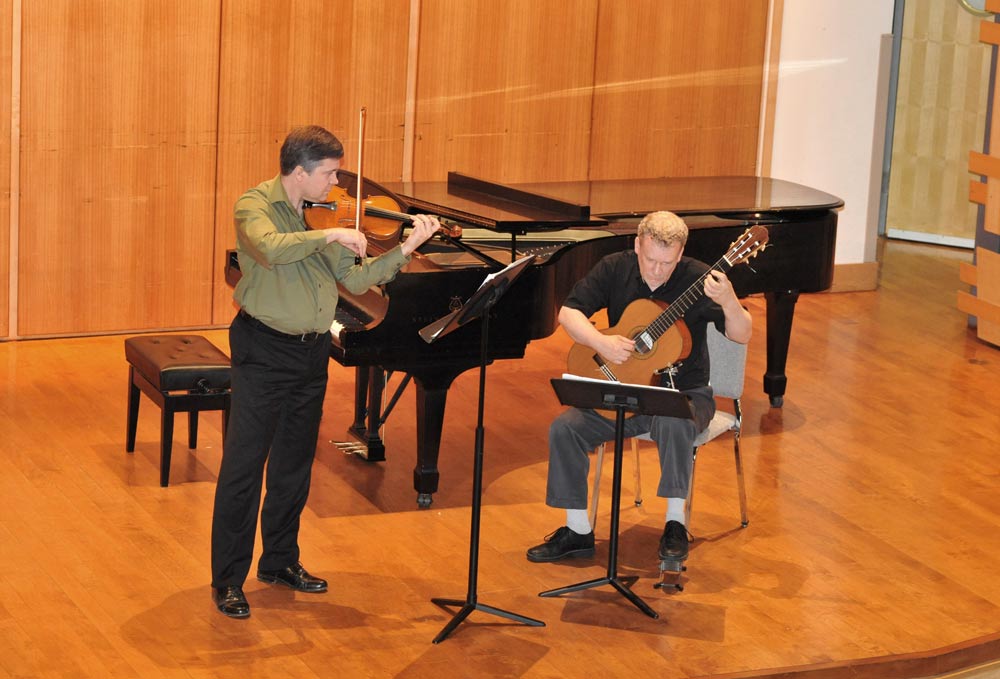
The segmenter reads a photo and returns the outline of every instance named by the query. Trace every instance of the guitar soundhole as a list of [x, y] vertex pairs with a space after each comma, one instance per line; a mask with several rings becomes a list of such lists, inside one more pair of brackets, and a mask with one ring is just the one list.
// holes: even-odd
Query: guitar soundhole
[[635, 353], [642, 355], [650, 352], [653, 348], [653, 341], [648, 332], [644, 332], [634, 338], [635, 348]]

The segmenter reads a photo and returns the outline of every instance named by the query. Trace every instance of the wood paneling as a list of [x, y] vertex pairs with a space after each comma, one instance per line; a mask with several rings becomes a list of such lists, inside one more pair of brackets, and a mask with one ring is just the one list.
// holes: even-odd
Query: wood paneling
[[442, 181], [450, 169], [503, 181], [586, 179], [590, 144], [596, 26], [598, 7], [596, 0], [576, 0], [570, 3], [532, 0], [457, 2], [446, 0], [422, 0], [414, 159], [414, 180]]
[[159, 2], [55, 0], [23, 4], [22, 137], [20, 165], [21, 201], [19, 231], [19, 334], [24, 336], [112, 331], [120, 329], [206, 325], [210, 320], [216, 122], [218, 1], [190, 0]]
[[[248, 0], [157, 2], [153, 0], [58, 0], [24, 4], [20, 174], [18, 334], [31, 336], [192, 327], [227, 323], [232, 314], [231, 292], [222, 279], [223, 252], [233, 244], [232, 202], [247, 188], [276, 174], [278, 145], [293, 125], [322, 123], [345, 141], [347, 169], [357, 164], [357, 110], [367, 106], [366, 174], [375, 180], [397, 181], [412, 156], [414, 180], [442, 180], [450, 169], [507, 181], [521, 181], [753, 172], [767, 1], [741, 3], [574, 0], [570, 3], [532, 0], [451, 2], [447, 0], [295, 0], [285, 3]], [[411, 20], [418, 26], [415, 64], [408, 63]], [[407, 70], [416, 73], [413, 98], [407, 100]], [[1, 125], [9, 124], [11, 111], [0, 109]], [[405, 132], [412, 132], [413, 148], [404, 148]], [[0, 0], [8, 16], [12, 0]], [[415, 109], [408, 128], [407, 105]]]
[[232, 291], [224, 283], [222, 265], [225, 250], [235, 245], [232, 218], [233, 203], [246, 189], [277, 174], [280, 144], [291, 127], [318, 123], [333, 132], [345, 144], [344, 168], [356, 166], [359, 109], [366, 106], [365, 175], [390, 182], [401, 178], [409, 0], [367, 0], [350, 2], [311, 0], [277, 3], [266, 0], [226, 0], [223, 4], [219, 106], [219, 158], [213, 271], [216, 278], [213, 323], [227, 323], [233, 316]]
[[767, 0], [734, 3], [723, 0], [671, 2], [645, 0], [626, 3], [601, 3], [595, 70], [595, 93], [590, 173], [592, 180], [643, 177], [754, 174], [757, 149], [767, 13]]
[[429, 0], [422, 2], [419, 77], [415, 133], [414, 180], [441, 180], [450, 169], [507, 181], [564, 180], [710, 174], [753, 174], [755, 168], [767, 10], [766, 0], [743, 3], [634, 1], [626, 3], [577, 1], [570, 4], [550, 2], [466, 3]]
[[13, 57], [11, 48], [12, 42], [12, 0], [0, 0], [0, 339], [9, 335], [9, 259], [11, 188], [10, 184], [11, 178], [11, 82]]

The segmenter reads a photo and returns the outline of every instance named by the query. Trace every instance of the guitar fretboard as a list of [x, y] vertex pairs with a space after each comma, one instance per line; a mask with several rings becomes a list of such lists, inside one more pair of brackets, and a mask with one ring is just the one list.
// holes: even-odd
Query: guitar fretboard
[[647, 327], [645, 332], [649, 334], [653, 342], [657, 340], [685, 314], [690, 307], [704, 295], [704, 280], [714, 270], [726, 273], [733, 267], [724, 256], [719, 260], [703, 274], [662, 313], [651, 323]]

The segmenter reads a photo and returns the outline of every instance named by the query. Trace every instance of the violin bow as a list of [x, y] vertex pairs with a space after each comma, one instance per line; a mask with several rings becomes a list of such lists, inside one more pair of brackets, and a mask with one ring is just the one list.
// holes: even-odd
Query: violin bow
[[[360, 230], [362, 224], [363, 202], [363, 154], [365, 134], [366, 107], [360, 107], [359, 120], [358, 153], [357, 168], [356, 195], [355, 205], [356, 204], [355, 226], [356, 230]], [[356, 263], [360, 264], [362, 260], [360, 254], [356, 259]]]

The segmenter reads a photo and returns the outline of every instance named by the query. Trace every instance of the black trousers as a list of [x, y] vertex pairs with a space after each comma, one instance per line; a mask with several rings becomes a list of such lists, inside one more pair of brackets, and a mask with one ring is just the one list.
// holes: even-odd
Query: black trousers
[[[298, 533], [301, 513], [307, 501], [326, 387], [331, 338], [328, 332], [306, 342], [280, 336], [239, 315], [230, 326], [232, 396], [230, 417], [216, 491], [212, 529], [212, 586], [242, 586], [248, 574], [253, 554], [259, 509], [263, 550], [258, 569], [277, 570], [299, 561]], [[265, 503], [260, 504], [266, 464]]]

